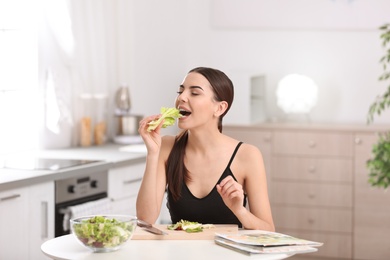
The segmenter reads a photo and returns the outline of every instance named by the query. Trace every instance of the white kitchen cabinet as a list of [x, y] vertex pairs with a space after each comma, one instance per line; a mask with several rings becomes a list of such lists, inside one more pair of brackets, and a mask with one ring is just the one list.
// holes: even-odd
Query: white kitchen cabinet
[[42, 243], [43, 243], [47, 240], [54, 238], [54, 203], [54, 182], [49, 182], [45, 183], [39, 184], [30, 187], [29, 198], [29, 210], [30, 214], [29, 216], [30, 230], [29, 259], [31, 260], [50, 259], [43, 254], [40, 248]]
[[113, 168], [109, 170], [108, 195], [112, 202], [112, 210], [114, 214], [123, 214], [132, 215], [136, 216], [136, 199], [143, 175], [145, 167], [145, 162], [141, 160], [141, 162]]
[[28, 204], [29, 204], [28, 188], [21, 188], [0, 192], [0, 242], [0, 259], [28, 259], [29, 238], [28, 234], [29, 227], [31, 224]]
[[32, 260], [49, 259], [41, 252], [40, 247], [43, 242], [54, 237], [54, 182], [46, 183], [0, 192], [0, 242], [0, 259], [28, 259]]
[[[112, 202], [112, 210], [114, 214], [123, 214], [132, 215], [136, 216], [136, 200], [143, 176], [145, 168], [145, 161], [141, 161], [141, 162], [113, 168], [109, 172], [109, 182], [108, 195]], [[171, 223], [169, 212], [166, 206], [166, 196], [164, 196], [160, 215], [156, 222], [162, 224]]]

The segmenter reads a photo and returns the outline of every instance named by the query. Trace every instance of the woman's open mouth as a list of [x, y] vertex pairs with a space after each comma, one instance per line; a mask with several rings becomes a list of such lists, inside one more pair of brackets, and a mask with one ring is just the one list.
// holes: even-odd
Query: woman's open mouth
[[183, 117], [188, 116], [192, 113], [183, 109], [180, 109], [180, 113]]

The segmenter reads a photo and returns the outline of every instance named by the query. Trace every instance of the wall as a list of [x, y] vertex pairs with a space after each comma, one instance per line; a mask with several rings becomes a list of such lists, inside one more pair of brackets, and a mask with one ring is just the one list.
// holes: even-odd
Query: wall
[[126, 42], [121, 47], [121, 52], [125, 55], [122, 60], [120, 77], [122, 81], [129, 83], [132, 97], [133, 107], [132, 112], [143, 115], [158, 114], [161, 106], [173, 106], [178, 88], [186, 72], [185, 63], [186, 59], [185, 46], [185, 36], [187, 32], [186, 23], [186, 1], [171, 0], [163, 1], [152, 0], [140, 1], [132, 1], [122, 0], [127, 10], [123, 11], [128, 13], [126, 23], [122, 28], [123, 34], [123, 42]]
[[[375, 27], [363, 28], [337, 28], [337, 22], [332, 21], [335, 28], [286, 28], [270, 28], [218, 26], [213, 17], [219, 12], [217, 0], [172, 0], [166, 1], [149, 0], [145, 1], [133, 1], [133, 9], [128, 13], [134, 15], [134, 32], [129, 35], [133, 50], [130, 57], [131, 63], [127, 65], [131, 83], [134, 90], [134, 111], [145, 114], [154, 114], [162, 106], [173, 104], [176, 89], [187, 71], [196, 66], [207, 66], [219, 68], [227, 73], [235, 83], [236, 93], [235, 102], [224, 123], [246, 123], [248, 116], [248, 84], [250, 76], [264, 74], [266, 78], [266, 111], [270, 119], [282, 120], [284, 116], [276, 104], [275, 92], [278, 81], [288, 73], [302, 73], [312, 78], [319, 85], [319, 97], [318, 104], [311, 113], [312, 122], [321, 122], [365, 123], [369, 106], [378, 94], [383, 93], [387, 86], [377, 80], [382, 71], [378, 61], [384, 53], [379, 36], [379, 32]], [[390, 111], [375, 119], [375, 124], [390, 123]], [[376, 0], [374, 7], [383, 6], [377, 13], [383, 9], [390, 8], [389, 2]], [[343, 6], [367, 0], [344, 1], [328, 0]], [[236, 10], [229, 10], [233, 14], [243, 14]], [[371, 17], [364, 17], [368, 22]], [[297, 0], [297, 4], [304, 2]]]

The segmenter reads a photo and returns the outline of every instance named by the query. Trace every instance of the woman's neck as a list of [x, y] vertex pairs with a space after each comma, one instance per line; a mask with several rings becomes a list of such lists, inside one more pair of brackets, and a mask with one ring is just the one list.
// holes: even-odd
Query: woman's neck
[[217, 146], [217, 145], [223, 137], [223, 136], [218, 130], [216, 131], [190, 131], [188, 132], [188, 136], [187, 149], [195, 150], [198, 151], [205, 152], [211, 148]]

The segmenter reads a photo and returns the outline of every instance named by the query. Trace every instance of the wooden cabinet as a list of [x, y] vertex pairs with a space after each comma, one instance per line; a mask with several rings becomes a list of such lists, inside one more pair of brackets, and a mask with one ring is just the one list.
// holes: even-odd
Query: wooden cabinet
[[[329, 129], [325, 131], [320, 129], [290, 129], [274, 131], [274, 147], [272, 159], [272, 201], [274, 219], [277, 231], [294, 235], [305, 233], [305, 238], [311, 240], [318, 236], [324, 244], [316, 255], [329, 257], [352, 258], [352, 245], [353, 219], [352, 215], [353, 197], [352, 183], [353, 175], [353, 134], [335, 131]], [[339, 248], [338, 243], [343, 243], [345, 247]], [[332, 244], [327, 241], [333, 240]]]
[[138, 192], [144, 172], [145, 166], [145, 162], [143, 161], [141, 162], [117, 167], [110, 169], [109, 174], [109, 186], [108, 188], [109, 192], [108, 196], [112, 201], [113, 213], [117, 214], [121, 214], [136, 215], [136, 200]]
[[[368, 260], [390, 259], [390, 193], [382, 189], [372, 188], [369, 184], [366, 163], [370, 156], [372, 146], [377, 139], [377, 131], [388, 131], [390, 127], [370, 127], [363, 125], [342, 125], [288, 124], [266, 123], [253, 126], [224, 126], [224, 132], [229, 135], [240, 140], [257, 145], [267, 158], [267, 175], [271, 186], [270, 193], [271, 203], [276, 230], [275, 231], [325, 243], [314, 256], [327, 257], [338, 259], [355, 259]], [[265, 132], [270, 138], [265, 147], [262, 142]]]
[[43, 242], [54, 237], [54, 183], [50, 182], [32, 186], [0, 192], [0, 242], [0, 259], [32, 259], [30, 260], [49, 259], [41, 252], [40, 247]]
[[356, 133], [355, 158], [355, 178], [354, 193], [355, 201], [354, 214], [355, 218], [354, 243], [354, 255], [356, 259], [374, 260], [383, 259], [390, 259], [390, 191], [372, 187], [368, 182], [368, 172], [365, 165], [367, 160], [371, 156], [372, 146], [377, 140], [377, 135], [373, 133]]

